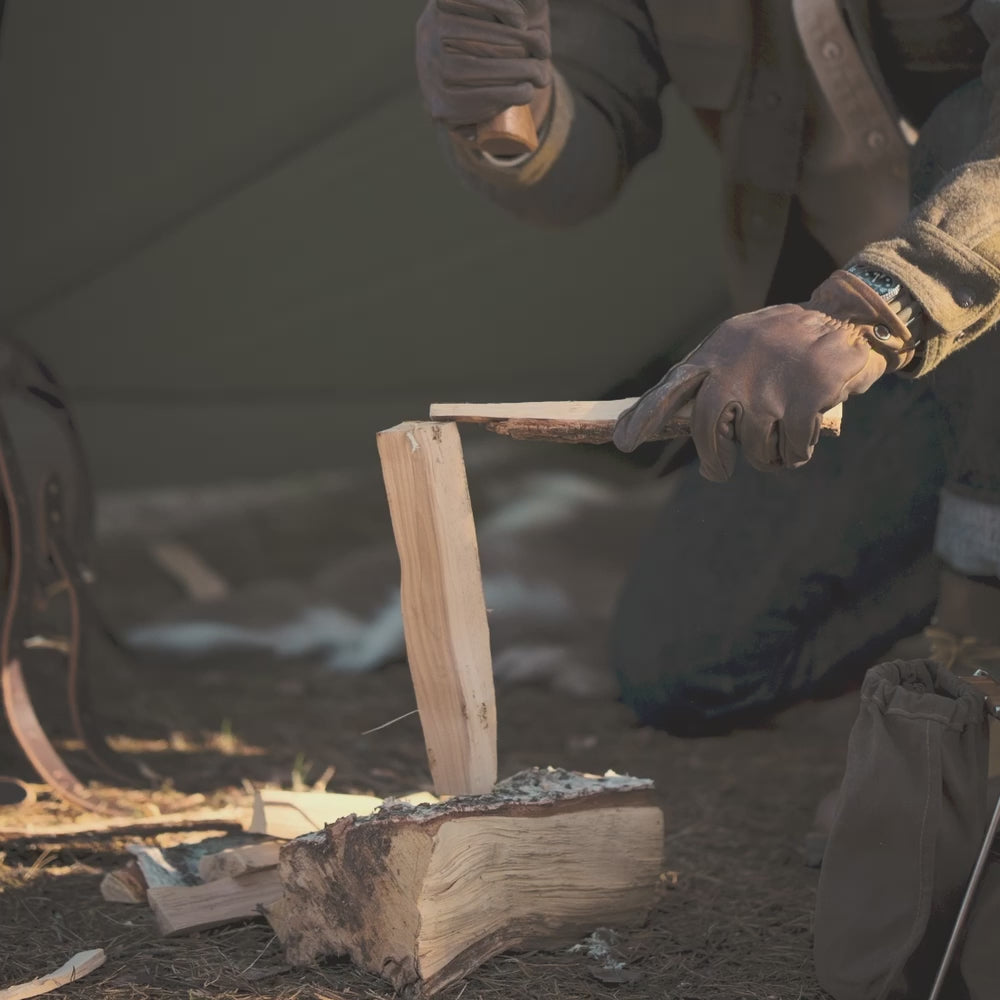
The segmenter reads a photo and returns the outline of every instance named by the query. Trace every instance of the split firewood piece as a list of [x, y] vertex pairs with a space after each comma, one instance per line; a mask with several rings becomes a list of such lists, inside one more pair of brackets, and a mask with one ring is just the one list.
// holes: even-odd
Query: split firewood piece
[[[176, 848], [165, 851], [158, 847], [139, 844], [128, 844], [125, 849], [134, 857], [121, 868], [107, 874], [102, 880], [100, 887], [102, 897], [109, 902], [141, 903], [146, 901], [148, 888], [155, 887], [194, 885], [199, 881], [197, 875], [184, 865], [181, 851]], [[183, 848], [192, 848], [198, 845], [178, 845]], [[172, 853], [174, 857], [169, 860], [167, 855]]]
[[454, 423], [408, 422], [378, 433], [377, 441], [401, 570], [401, 599], [407, 654], [434, 786], [438, 795], [486, 793], [497, 780], [497, 744], [495, 698], [488, 628], [477, 541], [459, 433]]
[[203, 882], [210, 882], [223, 878], [235, 878], [243, 875], [277, 866], [280, 847], [280, 842], [276, 840], [235, 847], [204, 856], [199, 863], [199, 873]]
[[126, 849], [133, 857], [126, 865], [105, 875], [100, 885], [102, 897], [108, 902], [140, 903], [146, 901], [148, 888], [190, 886], [199, 884], [203, 880], [200, 873], [203, 862], [217, 854], [258, 844], [260, 838], [242, 832], [218, 837], [211, 837], [162, 849], [158, 847], [135, 843], [127, 845]]
[[663, 815], [652, 799], [652, 782], [614, 775], [598, 778], [559, 771], [534, 769], [498, 784], [491, 794], [456, 797], [436, 806], [390, 806], [369, 817], [344, 819], [320, 832], [303, 836], [282, 846], [279, 870], [286, 894], [266, 912], [290, 962], [309, 965], [327, 956], [348, 956], [356, 965], [384, 977], [408, 996], [431, 995], [466, 975], [489, 958], [506, 950], [556, 947], [580, 939], [599, 926], [630, 927], [644, 924], [653, 903], [662, 863]]
[[104, 950], [99, 948], [80, 952], [52, 973], [27, 982], [0, 989], [0, 1000], [24, 1000], [49, 993], [82, 978], [99, 968], [105, 963], [106, 957]]
[[[387, 801], [374, 796], [351, 794], [316, 792], [300, 792], [264, 789], [255, 791], [252, 818], [248, 829], [252, 833], [279, 839], [292, 839], [306, 833], [314, 832], [348, 815], [368, 815]], [[420, 792], [400, 797], [400, 800], [411, 804], [434, 803], [439, 800], [429, 793]]]
[[108, 902], [131, 904], [141, 904], [146, 902], [148, 885], [137, 862], [133, 858], [123, 866], [104, 875], [100, 884], [101, 897]]
[[263, 908], [276, 902], [283, 893], [277, 869], [271, 868], [234, 878], [222, 878], [199, 885], [171, 887], [151, 887], [148, 891], [148, 900], [160, 931], [165, 936], [175, 936], [256, 918], [263, 914]]
[[84, 836], [99, 837], [112, 830], [123, 836], [129, 835], [140, 836], [180, 830], [201, 831], [242, 830], [247, 816], [247, 809], [240, 807], [228, 807], [221, 809], [204, 809], [181, 813], [163, 814], [154, 818], [89, 816], [85, 821], [51, 826], [27, 824], [0, 828], [0, 835], [5, 841], [28, 840], [55, 843], [57, 839]]
[[[477, 423], [493, 432], [518, 439], [548, 440], [566, 443], [604, 444], [611, 441], [615, 423], [622, 412], [637, 401], [637, 397], [617, 400], [587, 401], [556, 401], [482, 404], [478, 403], [435, 403], [430, 406], [430, 419]], [[656, 439], [665, 440], [689, 435], [691, 407], [689, 403], [669, 422], [662, 427]], [[839, 435], [843, 408], [839, 404], [822, 415], [821, 431], [825, 434]]]

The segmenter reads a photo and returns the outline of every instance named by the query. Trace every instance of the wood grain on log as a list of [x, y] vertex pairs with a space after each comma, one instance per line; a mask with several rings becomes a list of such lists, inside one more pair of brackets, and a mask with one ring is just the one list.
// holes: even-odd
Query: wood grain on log
[[[431, 420], [448, 420], [478, 424], [495, 433], [522, 440], [544, 440], [567, 443], [604, 444], [611, 442], [615, 424], [621, 413], [636, 402], [638, 397], [617, 400], [589, 401], [555, 401], [504, 403], [435, 403], [430, 406]], [[662, 427], [655, 440], [665, 440], [690, 435], [690, 407], [689, 403], [677, 416]], [[838, 404], [822, 416], [821, 432], [830, 435], [839, 435], [843, 408]]]
[[99, 968], [105, 963], [106, 957], [104, 949], [97, 948], [78, 953], [58, 969], [49, 974], [27, 982], [14, 985], [0, 990], [0, 1000], [25, 1000], [52, 992], [80, 979]]

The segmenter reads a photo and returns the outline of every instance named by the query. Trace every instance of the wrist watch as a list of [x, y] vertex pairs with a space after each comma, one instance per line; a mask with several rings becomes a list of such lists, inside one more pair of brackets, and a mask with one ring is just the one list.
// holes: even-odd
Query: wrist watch
[[867, 265], [855, 264], [845, 267], [846, 272], [853, 274], [874, 290], [893, 311], [904, 325], [911, 329], [923, 313], [921, 305], [896, 277], [888, 273]]

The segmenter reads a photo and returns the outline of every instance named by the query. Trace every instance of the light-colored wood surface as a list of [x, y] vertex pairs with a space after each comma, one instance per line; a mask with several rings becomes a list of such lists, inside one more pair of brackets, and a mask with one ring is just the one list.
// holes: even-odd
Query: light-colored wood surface
[[[263, 789], [255, 792], [249, 832], [281, 839], [289, 839], [322, 829], [325, 825], [352, 814], [362, 816], [370, 814], [386, 800], [372, 796], [317, 792], [301, 792]], [[428, 793], [420, 792], [400, 797], [404, 801], [414, 804], [437, 801], [436, 797]]]
[[249, 832], [281, 839], [291, 839], [302, 834], [322, 829], [324, 825], [351, 814], [366, 815], [382, 804], [382, 799], [370, 796], [315, 792], [299, 792], [264, 789], [255, 791], [252, 817], [249, 826]]
[[278, 863], [280, 842], [274, 841], [247, 845], [232, 848], [204, 856], [199, 862], [199, 875], [204, 882], [209, 882], [224, 878], [234, 878], [253, 872], [275, 867]]
[[478, 126], [476, 130], [476, 146], [483, 152], [496, 156], [515, 156], [533, 152], [538, 148], [539, 141], [530, 105], [510, 106], [487, 122]]
[[[502, 403], [434, 403], [430, 408], [431, 420], [466, 422], [479, 424], [494, 432], [515, 438], [598, 444], [611, 442], [616, 421], [621, 413], [636, 402], [638, 397], [616, 400], [584, 401], [549, 401]], [[690, 435], [691, 404], [687, 404], [663, 427], [655, 439], [663, 440]], [[842, 406], [838, 404], [822, 416], [821, 431], [829, 435], [839, 435], [842, 416]]]
[[154, 817], [106, 817], [93, 814], [78, 822], [53, 825], [35, 824], [11, 825], [0, 828], [0, 835], [7, 839], [27, 838], [38, 839], [64, 837], [84, 833], [95, 833], [115, 830], [122, 835], [133, 834], [139, 835], [148, 831], [189, 830], [220, 830], [235, 826], [243, 826], [249, 818], [249, 808], [234, 806], [221, 809], [197, 809], [182, 813], [164, 814]]
[[267, 869], [235, 878], [224, 878], [198, 885], [175, 887], [156, 887], [148, 889], [148, 900], [162, 935], [171, 936], [198, 931], [262, 916], [262, 908], [273, 904], [281, 897], [282, 889], [277, 869]]
[[476, 535], [459, 432], [454, 423], [408, 422], [378, 433], [377, 441], [401, 570], [401, 599], [407, 653], [434, 785], [438, 795], [481, 793], [491, 790], [497, 779], [497, 742], [495, 696], [489, 636]]
[[[547, 420], [554, 423], [567, 422], [614, 422], [622, 412], [637, 401], [638, 397], [613, 400], [573, 400], [484, 403], [433, 403], [430, 407], [430, 419], [435, 420], [449, 420], [484, 423], [494, 420], [525, 419]], [[685, 407], [685, 414], [689, 413], [689, 407]]]
[[105, 963], [106, 957], [104, 950], [99, 948], [80, 952], [55, 971], [45, 976], [0, 990], [0, 1000], [25, 1000], [51, 992], [78, 980], [99, 968]]
[[349, 956], [355, 964], [385, 978], [407, 996], [430, 996], [465, 976], [489, 958], [508, 949], [554, 948], [573, 942], [599, 926], [630, 927], [643, 924], [653, 903], [662, 864], [664, 817], [646, 790], [616, 791], [602, 787], [602, 781], [570, 776], [584, 787], [584, 795], [566, 800], [529, 784], [523, 794], [466, 796], [420, 812], [391, 810], [367, 820], [344, 819], [321, 835], [302, 837], [283, 846], [280, 867], [286, 895], [266, 912], [290, 962], [308, 965], [328, 956]]
[[145, 903], [147, 898], [147, 883], [137, 862], [133, 858], [123, 866], [104, 875], [100, 884], [101, 897], [108, 902], [131, 904], [138, 904]]

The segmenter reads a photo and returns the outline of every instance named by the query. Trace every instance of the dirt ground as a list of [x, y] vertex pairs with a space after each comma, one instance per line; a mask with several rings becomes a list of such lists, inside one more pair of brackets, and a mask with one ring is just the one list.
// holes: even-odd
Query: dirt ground
[[[538, 764], [595, 772], [613, 770], [654, 779], [667, 818], [663, 885], [647, 927], [619, 934], [616, 946], [629, 982], [609, 982], [598, 961], [579, 951], [501, 955], [441, 996], [455, 999], [628, 998], [635, 1000], [789, 1000], [823, 997], [811, 969], [811, 922], [818, 872], [804, 864], [803, 841], [818, 799], [837, 784], [855, 708], [853, 696], [796, 706], [763, 727], [716, 738], [682, 739], [637, 726], [626, 709], [611, 698], [575, 698], [544, 685], [517, 684], [498, 688], [501, 776]], [[97, 681], [107, 728], [117, 749], [140, 757], [169, 781], [136, 799], [145, 815], [171, 807], [181, 795], [202, 794], [208, 806], [245, 802], [253, 785], [284, 786], [328, 777], [328, 790], [386, 795], [431, 788], [418, 719], [413, 716], [365, 736], [365, 732], [415, 708], [413, 692], [404, 663], [361, 675], [340, 675], [309, 659], [279, 660], [269, 653], [221, 653], [181, 662], [146, 655], [130, 663], [104, 646]], [[314, 970], [289, 969], [266, 923], [252, 923], [174, 939], [160, 939], [148, 908], [102, 902], [98, 887], [103, 874], [127, 861], [126, 842], [173, 843], [160, 836], [89, 834], [15, 836], [24, 827], [72, 821], [77, 814], [42, 797], [36, 805], [0, 807], [0, 928], [0, 987], [41, 975], [80, 950], [101, 946], [109, 956], [104, 968], [59, 995], [127, 1000], [252, 996], [289, 1000], [390, 997], [391, 992], [378, 980], [336, 961]], [[270, 552], [289, 571], [289, 538], [304, 546], [320, 544], [306, 518], [257, 518], [204, 540], [231, 579], [252, 575]], [[136, 608], [171, 599], [171, 586], [145, 557], [141, 539], [131, 538], [104, 545], [102, 597], [116, 624], [136, 616]], [[4, 760], [0, 774], [16, 766]]]

